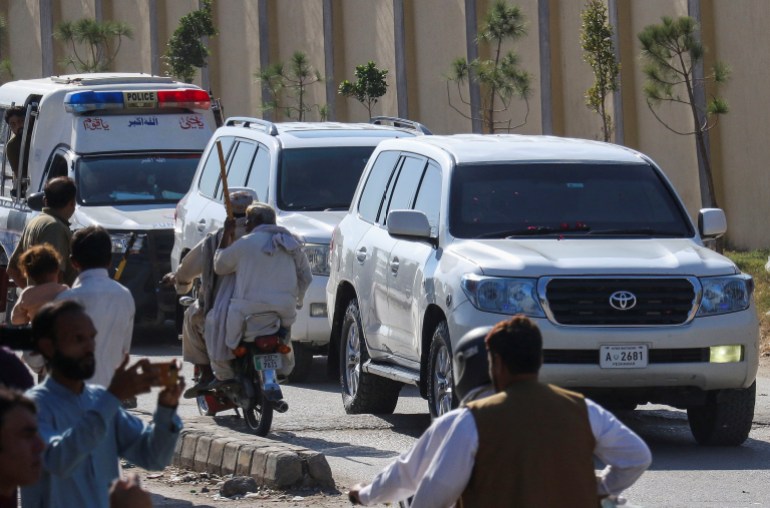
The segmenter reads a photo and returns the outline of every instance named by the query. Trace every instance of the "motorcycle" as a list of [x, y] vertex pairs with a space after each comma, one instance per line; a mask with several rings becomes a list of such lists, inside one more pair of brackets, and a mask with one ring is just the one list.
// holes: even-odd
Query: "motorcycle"
[[[201, 415], [212, 416], [233, 408], [238, 416], [240, 409], [249, 428], [258, 436], [266, 436], [270, 430], [274, 412], [285, 413], [288, 409], [288, 405], [283, 399], [282, 391], [277, 379], [276, 371], [282, 367], [283, 360], [282, 355], [291, 352], [291, 347], [284, 343], [286, 330], [280, 327], [277, 314], [253, 314], [245, 317], [242, 337], [238, 347], [234, 351], [233, 369], [235, 373], [234, 382], [225, 384], [215, 389], [196, 396], [199, 411]], [[277, 329], [267, 334], [254, 334], [249, 331], [255, 328], [252, 323], [263, 323], [266, 317], [277, 324]], [[184, 306], [190, 306], [195, 300], [189, 297], [182, 297], [179, 302]], [[196, 367], [193, 381], [198, 382], [200, 375]], [[263, 326], [256, 325], [257, 329], [265, 330]]]

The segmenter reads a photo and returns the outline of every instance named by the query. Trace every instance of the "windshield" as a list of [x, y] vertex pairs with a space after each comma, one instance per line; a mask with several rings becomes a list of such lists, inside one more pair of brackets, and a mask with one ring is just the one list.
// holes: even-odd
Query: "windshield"
[[452, 235], [459, 238], [499, 238], [545, 236], [650, 237], [656, 236], [677, 237], [690, 237], [694, 234], [689, 221], [670, 188], [653, 168], [645, 164], [570, 163], [508, 163], [489, 165], [461, 165], [456, 168], [451, 186], [450, 217], [449, 229]]
[[278, 177], [277, 205], [279, 209], [289, 211], [309, 211], [344, 210], [348, 209], [361, 174], [375, 146], [356, 146], [352, 147], [336, 146], [334, 147], [290, 149], [283, 150]]
[[76, 169], [76, 178], [79, 204], [86, 206], [100, 206], [122, 204], [175, 203], [188, 191], [200, 157], [200, 153], [188, 154], [154, 154], [128, 155], [79, 158]]

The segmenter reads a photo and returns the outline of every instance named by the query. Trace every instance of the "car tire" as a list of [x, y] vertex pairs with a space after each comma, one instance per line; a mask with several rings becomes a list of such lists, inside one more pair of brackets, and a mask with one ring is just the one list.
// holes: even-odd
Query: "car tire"
[[341, 329], [340, 342], [340, 380], [343, 403], [346, 413], [351, 414], [392, 414], [397, 404], [400, 390], [403, 385], [395, 381], [364, 372], [362, 366], [369, 358], [365, 343], [358, 304], [356, 300], [351, 300], [346, 309]]
[[447, 323], [446, 321], [441, 321], [435, 328], [431, 341], [428, 362], [428, 399], [430, 414], [434, 418], [442, 415], [459, 405], [454, 392], [452, 364], [452, 352]]
[[756, 392], [756, 381], [749, 388], [739, 389], [718, 390], [708, 394], [706, 404], [699, 406], [692, 406], [687, 409], [688, 420], [691, 431], [697, 442], [702, 445], [723, 446], [737, 446], [743, 443], [748, 437], [753, 421]]
[[292, 341], [292, 346], [294, 353], [295, 366], [288, 377], [289, 381], [293, 383], [306, 381], [311, 373], [313, 360], [313, 349], [298, 341]]

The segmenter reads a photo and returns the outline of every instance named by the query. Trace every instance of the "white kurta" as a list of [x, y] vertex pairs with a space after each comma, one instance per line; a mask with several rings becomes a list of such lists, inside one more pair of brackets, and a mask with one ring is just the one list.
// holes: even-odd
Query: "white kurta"
[[95, 349], [96, 365], [95, 375], [87, 382], [108, 387], [115, 370], [121, 363], [125, 355], [130, 351], [135, 311], [135, 303], [130, 291], [118, 282], [111, 279], [106, 269], [99, 268], [82, 271], [70, 289], [59, 294], [56, 300], [71, 299], [83, 305], [87, 314], [91, 319], [97, 332]]

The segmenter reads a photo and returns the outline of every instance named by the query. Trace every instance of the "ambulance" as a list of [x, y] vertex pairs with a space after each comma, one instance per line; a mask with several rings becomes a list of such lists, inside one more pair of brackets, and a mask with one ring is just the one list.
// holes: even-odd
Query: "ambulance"
[[5, 291], [1, 284], [9, 284], [4, 269], [26, 223], [42, 206], [41, 192], [49, 179], [69, 175], [77, 184], [77, 209], [70, 222], [73, 230], [92, 225], [103, 226], [112, 235], [113, 275], [122, 259], [126, 260], [119, 281], [131, 290], [136, 302], [136, 324], [160, 324], [176, 316], [176, 298], [172, 291], [159, 289], [158, 282], [170, 269], [170, 254], [174, 241], [174, 213], [177, 202], [188, 190], [202, 152], [216, 127], [217, 110], [207, 92], [193, 85], [177, 82], [168, 77], [130, 73], [92, 73], [14, 81], [0, 85], [0, 114], [13, 107], [22, 107], [26, 112], [19, 154], [20, 177], [16, 177], [4, 150], [12, 134], [4, 120], [0, 132], [0, 263], [3, 269], [0, 273], [0, 310], [10, 308], [15, 291]]

